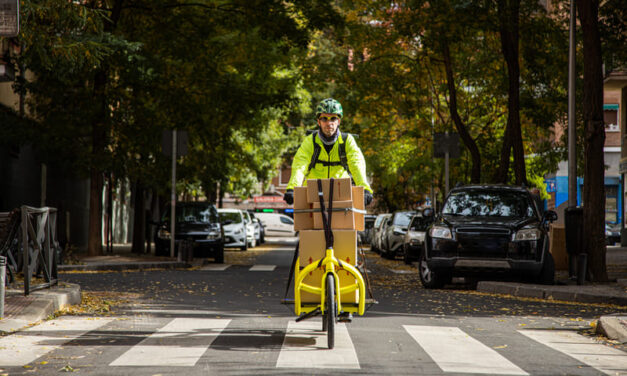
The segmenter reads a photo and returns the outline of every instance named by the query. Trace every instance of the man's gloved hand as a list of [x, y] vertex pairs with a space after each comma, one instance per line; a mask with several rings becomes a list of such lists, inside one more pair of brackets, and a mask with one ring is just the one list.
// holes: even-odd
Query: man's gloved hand
[[284, 194], [283, 198], [285, 202], [289, 205], [292, 205], [294, 201], [294, 194], [293, 189], [288, 189]]
[[365, 206], [367, 206], [372, 202], [373, 198], [373, 197], [372, 193], [366, 190], [364, 190], [364, 202]]

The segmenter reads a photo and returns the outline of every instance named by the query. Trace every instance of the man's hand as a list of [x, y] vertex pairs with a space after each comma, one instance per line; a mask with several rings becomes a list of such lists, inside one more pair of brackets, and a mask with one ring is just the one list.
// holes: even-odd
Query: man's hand
[[289, 205], [292, 205], [294, 201], [294, 196], [293, 189], [287, 189], [283, 197], [284, 201]]
[[367, 206], [372, 202], [373, 198], [373, 197], [372, 193], [366, 190], [364, 190], [364, 202], [365, 206]]

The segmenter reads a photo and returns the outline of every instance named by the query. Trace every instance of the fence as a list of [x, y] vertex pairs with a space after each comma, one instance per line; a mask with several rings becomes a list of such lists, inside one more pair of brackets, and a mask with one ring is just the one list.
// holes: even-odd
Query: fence
[[[0, 255], [7, 257], [7, 282], [15, 285], [17, 276], [20, 272], [24, 279], [24, 295], [28, 295], [31, 291], [52, 286], [58, 283], [57, 267], [60, 247], [56, 238], [57, 209], [48, 207], [38, 208], [24, 206], [9, 213], [0, 213]], [[37, 276], [44, 278], [42, 283], [33, 284]]]

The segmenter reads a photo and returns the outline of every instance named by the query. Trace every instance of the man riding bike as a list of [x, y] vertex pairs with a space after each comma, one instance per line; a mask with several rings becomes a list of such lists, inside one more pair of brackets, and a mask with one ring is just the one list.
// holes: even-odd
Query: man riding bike
[[346, 178], [351, 177], [355, 185], [364, 187], [364, 199], [365, 205], [369, 205], [373, 197], [373, 192], [366, 179], [366, 165], [363, 155], [354, 138], [351, 134], [341, 132], [339, 128], [343, 114], [341, 103], [331, 97], [321, 101], [316, 108], [316, 118], [318, 125], [318, 130], [302, 142], [293, 159], [291, 176], [283, 199], [291, 205], [294, 199], [294, 187], [303, 185], [308, 179]]

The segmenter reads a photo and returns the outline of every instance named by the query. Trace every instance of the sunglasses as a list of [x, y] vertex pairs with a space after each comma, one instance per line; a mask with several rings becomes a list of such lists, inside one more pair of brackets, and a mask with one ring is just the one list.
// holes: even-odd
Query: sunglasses
[[325, 122], [330, 122], [328, 121], [334, 122], [339, 120], [340, 118], [336, 116], [330, 116], [332, 117], [326, 116], [319, 116], [319, 119]]

